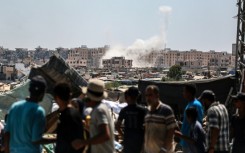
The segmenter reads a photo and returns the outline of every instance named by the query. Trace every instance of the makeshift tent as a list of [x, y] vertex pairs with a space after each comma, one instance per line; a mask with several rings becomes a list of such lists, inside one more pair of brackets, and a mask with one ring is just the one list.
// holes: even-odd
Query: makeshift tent
[[197, 92], [196, 96], [198, 97], [202, 92], [203, 91], [209, 89], [209, 90], [213, 90], [216, 95], [217, 100], [221, 102], [221, 103], [225, 103], [226, 100], [232, 87], [234, 87], [235, 83], [235, 78], [230, 76], [229, 77], [225, 77], [221, 78], [213, 79], [202, 80], [192, 81], [166, 82], [154, 81], [144, 81], [140, 80], [138, 85], [139, 89], [143, 95], [142, 98], [142, 102], [145, 103], [144, 93], [147, 86], [150, 85], [155, 85], [159, 87], [160, 91], [160, 98], [164, 103], [168, 104], [173, 108], [175, 113], [177, 117], [181, 117], [180, 113], [181, 114], [182, 114], [186, 105], [187, 105], [187, 101], [183, 99], [183, 88], [185, 84], [192, 83], [196, 84], [197, 88]]

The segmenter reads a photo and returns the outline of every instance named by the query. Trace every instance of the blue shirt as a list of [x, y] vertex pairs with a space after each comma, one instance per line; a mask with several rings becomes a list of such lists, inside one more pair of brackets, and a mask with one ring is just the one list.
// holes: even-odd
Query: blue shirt
[[23, 100], [15, 103], [10, 108], [5, 128], [5, 131], [10, 133], [10, 152], [13, 153], [41, 153], [41, 148], [39, 144], [34, 144], [33, 142], [37, 141], [42, 139], [42, 135], [45, 129], [45, 110], [40, 106], [36, 103]]
[[[197, 120], [201, 123], [202, 123], [203, 115], [203, 108], [200, 102], [196, 99], [193, 101], [188, 103], [188, 104], [185, 109], [185, 111], [189, 108], [191, 107], [195, 107], [196, 108], [198, 112], [198, 116]], [[184, 112], [184, 117], [182, 126], [181, 131], [183, 135], [190, 136], [190, 126], [187, 120], [186, 113], [187, 112]], [[183, 140], [181, 140], [180, 143], [182, 147], [188, 147], [186, 142]]]

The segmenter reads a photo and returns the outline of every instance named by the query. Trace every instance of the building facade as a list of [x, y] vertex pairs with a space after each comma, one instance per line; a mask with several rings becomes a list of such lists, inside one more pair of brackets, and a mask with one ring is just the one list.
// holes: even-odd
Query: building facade
[[102, 60], [102, 58], [105, 54], [108, 49], [109, 51], [109, 46], [106, 45], [106, 46], [99, 48], [88, 48], [87, 46], [83, 45], [81, 47], [77, 48], [71, 49], [66, 60], [66, 61], [70, 66], [75, 67], [83, 67], [92, 68], [96, 68], [100, 67]]
[[103, 59], [102, 65], [103, 63], [103, 68], [110, 69], [117, 69], [132, 68], [132, 60], [125, 59], [125, 57], [113, 57], [110, 59]]
[[229, 53], [223, 51], [221, 52], [216, 52], [212, 50], [207, 52], [199, 51], [192, 49], [189, 51], [181, 51], [168, 49], [164, 49], [166, 50], [159, 51], [159, 55], [156, 59], [155, 67], [159, 66], [164, 67], [170, 67], [176, 64], [178, 64], [187, 69], [196, 69], [208, 66], [214, 67], [218, 69], [224, 69], [230, 67], [234, 67], [235, 63], [235, 56]]

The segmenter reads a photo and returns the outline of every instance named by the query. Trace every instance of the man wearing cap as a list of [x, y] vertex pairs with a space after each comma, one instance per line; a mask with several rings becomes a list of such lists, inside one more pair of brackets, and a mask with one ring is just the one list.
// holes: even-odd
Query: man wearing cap
[[72, 144], [74, 148], [78, 149], [86, 145], [91, 145], [91, 153], [113, 153], [115, 152], [114, 147], [114, 124], [109, 110], [106, 105], [101, 102], [103, 99], [107, 97], [107, 93], [103, 90], [105, 90], [105, 86], [103, 81], [96, 79], [91, 79], [88, 84], [88, 85], [86, 93], [87, 96], [85, 101], [87, 106], [93, 108], [92, 112], [91, 113], [91, 119], [89, 127], [90, 135], [90, 139], [86, 140], [74, 140]]
[[7, 153], [9, 152], [14, 153], [41, 153], [41, 149], [40, 145], [43, 141], [42, 136], [45, 129], [45, 110], [40, 106], [38, 104], [43, 98], [45, 91], [46, 86], [46, 82], [42, 76], [36, 76], [31, 79], [29, 87], [30, 97], [23, 100], [17, 102], [12, 105], [9, 111], [7, 120], [5, 128], [5, 151]]
[[244, 153], [245, 151], [245, 94], [243, 93], [239, 93], [236, 95], [231, 97], [235, 98], [234, 99], [235, 106], [238, 110], [238, 113], [232, 116], [231, 123], [231, 137], [235, 139], [234, 140], [232, 148], [232, 153]]
[[202, 103], [206, 111], [207, 115], [207, 121], [206, 130], [207, 134], [206, 141], [206, 149], [208, 153], [228, 153], [229, 151], [229, 119], [228, 112], [225, 106], [216, 101], [215, 100], [215, 95], [213, 91], [209, 90], [204, 90], [199, 99]]

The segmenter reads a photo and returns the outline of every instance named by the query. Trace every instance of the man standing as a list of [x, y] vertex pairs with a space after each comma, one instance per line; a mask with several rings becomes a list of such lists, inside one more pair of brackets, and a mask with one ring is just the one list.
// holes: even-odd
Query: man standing
[[[123, 147], [124, 145], [123, 152], [126, 153], [139, 153], [141, 152], [144, 139], [144, 127], [143, 129], [144, 119], [147, 112], [147, 109], [137, 104], [137, 99], [139, 95], [139, 91], [138, 89], [134, 87], [130, 87], [129, 89], [125, 91], [125, 99], [128, 104], [128, 106], [127, 106], [120, 111], [118, 119], [116, 126], [116, 128], [121, 136], [124, 136], [123, 141]], [[124, 130], [121, 129], [122, 121], [124, 121]]]
[[207, 149], [206, 149], [208, 153], [228, 153], [229, 151], [229, 118], [228, 113], [226, 107], [218, 102], [215, 101], [215, 95], [213, 91], [209, 90], [205, 90], [201, 95], [199, 98], [203, 105], [205, 109], [207, 115], [207, 119], [206, 132], [207, 132], [206, 141]]
[[70, 86], [66, 83], [58, 83], [54, 88], [53, 92], [55, 101], [59, 105], [59, 109], [60, 113], [59, 120], [57, 127], [57, 139], [55, 151], [57, 153], [80, 153], [82, 152], [82, 148], [78, 150], [72, 147], [72, 142], [76, 139], [83, 139], [83, 129], [82, 120], [79, 111], [76, 109], [68, 106], [70, 99], [71, 91]]
[[5, 147], [5, 152], [7, 153], [11, 152], [12, 153], [41, 153], [41, 149], [40, 144], [42, 141], [42, 136], [45, 129], [45, 113], [44, 109], [40, 106], [38, 104], [43, 98], [45, 91], [46, 86], [46, 82], [42, 76], [36, 76], [31, 79], [29, 87], [30, 97], [23, 100], [17, 102], [12, 105], [9, 111], [5, 129], [4, 143]]
[[232, 96], [235, 98], [234, 103], [235, 103], [235, 107], [238, 109], [238, 113], [232, 116], [231, 125], [231, 138], [234, 138], [234, 140], [232, 148], [232, 153], [244, 153], [245, 151], [245, 94], [243, 93], [239, 93], [235, 96]]
[[[195, 98], [196, 92], [196, 86], [193, 84], [186, 84], [184, 88], [183, 95], [183, 96], [188, 102], [188, 103], [185, 109], [184, 114], [183, 123], [181, 129], [181, 133], [186, 136], [190, 136], [190, 125], [187, 120], [186, 111], [187, 109], [191, 107], [195, 107], [196, 108], [198, 113], [197, 120], [198, 121], [202, 124], [203, 114], [203, 108], [200, 102]], [[182, 147], [183, 151], [183, 153], [189, 153], [190, 151], [188, 147], [188, 145], [186, 141], [182, 139], [180, 143]]]
[[91, 145], [91, 153], [113, 153], [115, 152], [114, 145], [114, 123], [110, 114], [110, 112], [107, 106], [101, 102], [103, 99], [107, 97], [107, 93], [103, 90], [105, 90], [105, 86], [103, 81], [96, 79], [91, 79], [88, 84], [87, 90], [86, 95], [87, 93], [87, 96], [84, 101], [85, 101], [87, 107], [92, 107], [93, 109], [91, 113], [91, 119], [89, 127], [90, 135], [90, 139], [86, 140], [77, 140], [73, 141], [73, 144], [74, 148], [78, 149], [86, 145]]
[[144, 149], [145, 153], [173, 153], [174, 151], [174, 131], [177, 126], [176, 123], [175, 119], [174, 114], [170, 106], [167, 105], [162, 103], [159, 98], [159, 89], [156, 85], [151, 85], [146, 88], [145, 94], [146, 98], [146, 101], [149, 107], [149, 111], [145, 118], [145, 136]]

